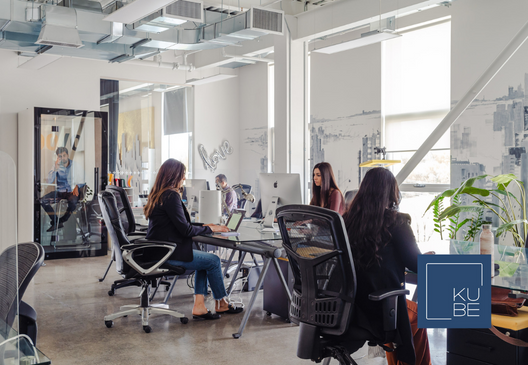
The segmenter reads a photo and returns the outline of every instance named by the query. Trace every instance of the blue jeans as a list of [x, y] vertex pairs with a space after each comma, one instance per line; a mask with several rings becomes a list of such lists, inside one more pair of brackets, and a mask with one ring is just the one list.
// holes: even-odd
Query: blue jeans
[[227, 296], [222, 273], [220, 258], [214, 254], [197, 250], [193, 250], [193, 261], [189, 262], [178, 261], [176, 260], [168, 260], [167, 262], [175, 266], [180, 266], [190, 270], [195, 270], [195, 276], [194, 293], [206, 296], [208, 292], [207, 287], [208, 280], [215, 299], [219, 300]]

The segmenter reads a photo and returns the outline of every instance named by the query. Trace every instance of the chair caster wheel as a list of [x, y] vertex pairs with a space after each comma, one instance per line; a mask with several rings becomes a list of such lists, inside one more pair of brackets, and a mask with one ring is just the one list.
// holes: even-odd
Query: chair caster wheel
[[165, 287], [165, 291], [169, 291], [170, 289], [170, 285], [166, 285]]
[[233, 335], [232, 333], [233, 338], [238, 339], [242, 336], [238, 333], [234, 333]]
[[108, 290], [108, 295], [110, 296], [114, 296], [115, 293], [114, 290], [110, 290], [109, 292]]
[[291, 322], [289, 318], [286, 318], [285, 321], [287, 323], [291, 323]]
[[109, 321], [105, 321], [105, 324], [107, 328], [112, 328], [114, 324], [115, 323], [111, 320], [107, 320]]
[[181, 319], [180, 317], [180, 322], [183, 324], [187, 324], [188, 322], [188, 318], [186, 317], [182, 317]]
[[152, 329], [151, 327], [147, 325], [148, 326], [143, 326], [143, 330], [147, 333], [149, 333], [153, 330]]
[[267, 311], [266, 314], [267, 316], [271, 316], [273, 314], [271, 312]]

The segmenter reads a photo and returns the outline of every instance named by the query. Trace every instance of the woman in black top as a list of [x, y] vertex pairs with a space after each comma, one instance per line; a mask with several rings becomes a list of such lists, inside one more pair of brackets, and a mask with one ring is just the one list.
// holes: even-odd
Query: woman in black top
[[[380, 337], [383, 332], [383, 320], [381, 315], [382, 303], [368, 300], [368, 294], [383, 289], [397, 289], [405, 287], [405, 267], [417, 273], [417, 258], [420, 253], [410, 226], [410, 216], [398, 212], [400, 197], [397, 181], [389, 170], [382, 168], [373, 168], [366, 173], [358, 192], [344, 216], [354, 261], [357, 276], [356, 309], [356, 318], [359, 325]], [[398, 297], [398, 334], [401, 341], [395, 353], [387, 353], [388, 364], [414, 364], [431, 365], [426, 329], [417, 329], [416, 302], [406, 301], [404, 297]]]
[[[174, 159], [168, 159], [160, 168], [153, 187], [149, 195], [148, 202], [144, 209], [144, 213], [149, 222], [146, 239], [174, 242], [178, 245], [168, 262], [175, 266], [179, 266], [195, 271], [195, 300], [192, 312], [195, 319], [220, 319], [220, 313], [240, 313], [242, 309], [231, 306], [226, 299], [227, 295], [224, 284], [219, 257], [213, 254], [192, 249], [192, 237], [202, 234], [210, 234], [214, 232], [228, 232], [228, 227], [210, 224], [205, 225], [197, 224], [191, 224], [189, 215], [182, 202], [180, 193], [185, 179], [186, 168], [181, 162]], [[208, 281], [216, 301], [216, 313], [212, 314], [206, 307], [204, 297], [208, 291]]]

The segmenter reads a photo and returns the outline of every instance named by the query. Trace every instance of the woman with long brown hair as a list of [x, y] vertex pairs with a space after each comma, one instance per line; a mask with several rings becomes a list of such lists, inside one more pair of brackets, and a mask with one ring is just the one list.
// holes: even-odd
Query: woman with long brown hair
[[322, 162], [315, 165], [313, 170], [312, 193], [312, 199], [309, 204], [333, 210], [342, 215], [345, 211], [345, 205], [343, 195], [337, 185], [336, 180], [331, 165], [326, 162]]
[[[417, 272], [417, 258], [420, 253], [410, 225], [410, 216], [397, 211], [401, 199], [397, 181], [392, 173], [384, 168], [373, 168], [367, 172], [357, 193], [344, 216], [356, 271], [357, 285], [355, 304], [359, 325], [378, 335], [383, 334], [383, 320], [380, 315], [381, 311], [381, 303], [368, 300], [368, 295], [378, 290], [403, 288], [405, 284], [405, 268]], [[402, 297], [398, 297], [398, 331], [402, 341], [395, 352], [387, 352], [388, 364], [408, 364], [431, 365], [427, 334], [426, 329], [417, 329], [417, 304]]]
[[[227, 227], [212, 224], [204, 225], [191, 223], [189, 214], [183, 205], [180, 194], [185, 178], [186, 167], [179, 161], [174, 159], [169, 159], [162, 164], [159, 170], [153, 187], [149, 195], [147, 204], [144, 208], [144, 215], [149, 221], [146, 239], [174, 242], [178, 245], [168, 262], [175, 266], [180, 266], [190, 270], [195, 270], [195, 283], [194, 287], [195, 297], [194, 306], [192, 311], [194, 319], [205, 319], [210, 320], [220, 318], [220, 313], [240, 313], [243, 309], [231, 306], [226, 299], [227, 295], [224, 284], [219, 256], [198, 250], [192, 250], [192, 237], [202, 234], [210, 234], [214, 232], [228, 232]], [[212, 313], [205, 307], [205, 296], [208, 292], [208, 281], [216, 302], [216, 313]]]

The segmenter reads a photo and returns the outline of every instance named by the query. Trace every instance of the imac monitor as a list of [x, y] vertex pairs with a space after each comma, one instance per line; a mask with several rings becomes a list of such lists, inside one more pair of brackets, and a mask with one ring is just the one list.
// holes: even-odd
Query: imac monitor
[[272, 228], [275, 217], [275, 211], [278, 206], [293, 204], [302, 204], [302, 200], [300, 178], [300, 174], [276, 173], [261, 173], [259, 176], [259, 184], [261, 192], [261, 202], [263, 211], [264, 225], [266, 227]]
[[204, 179], [186, 179], [184, 184], [187, 200], [188, 211], [198, 211], [199, 193], [202, 190], [207, 190], [207, 181]]

